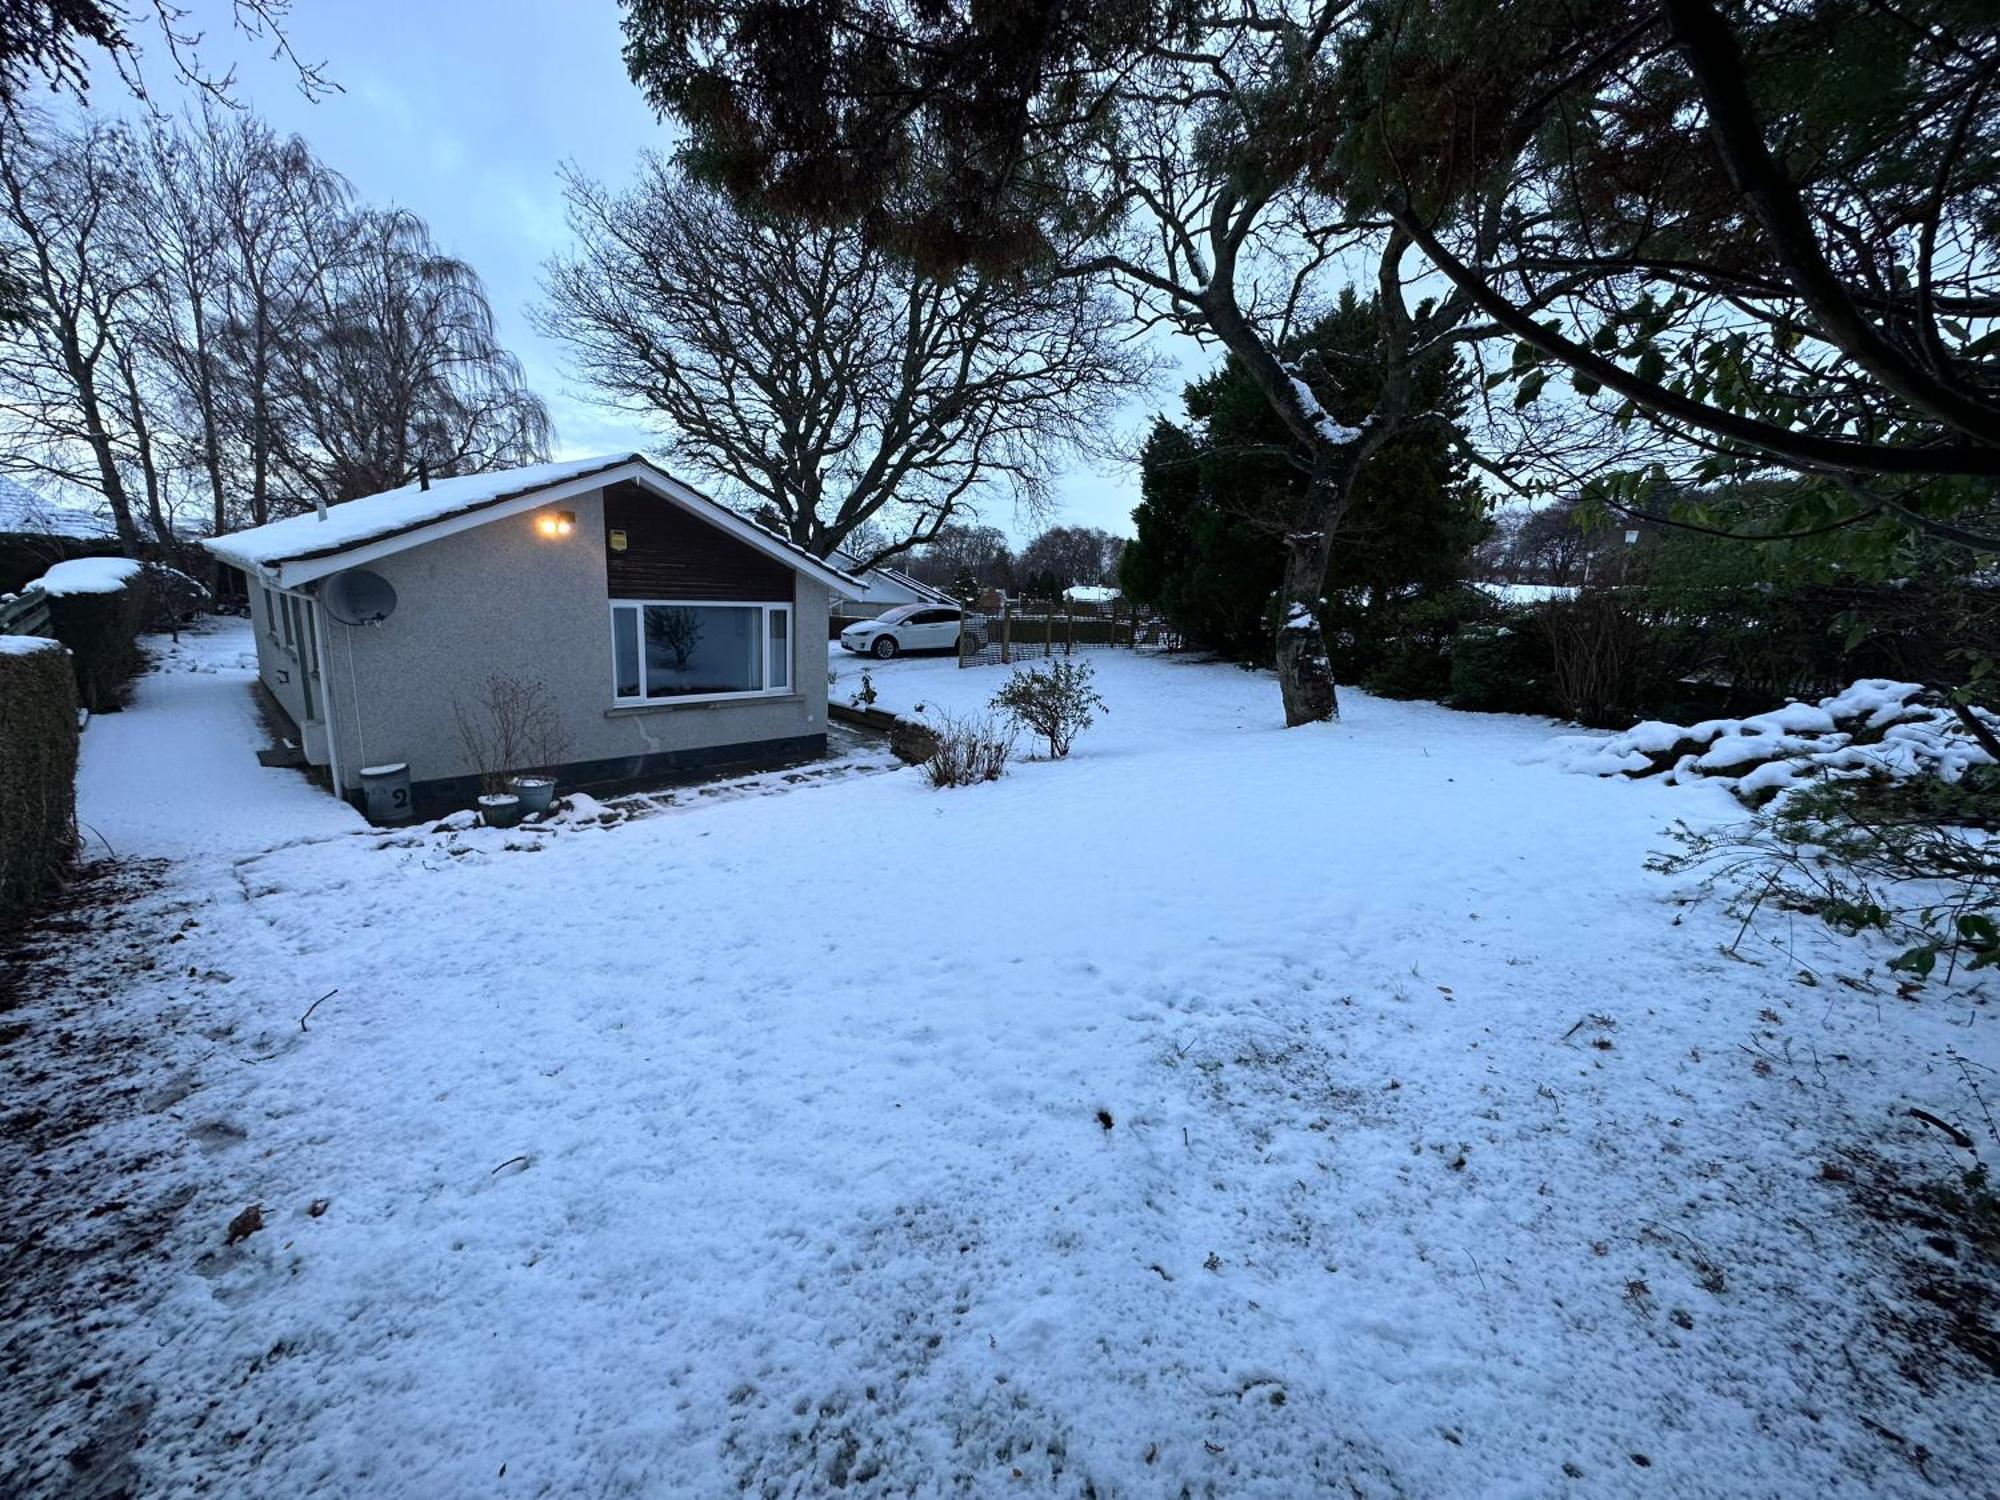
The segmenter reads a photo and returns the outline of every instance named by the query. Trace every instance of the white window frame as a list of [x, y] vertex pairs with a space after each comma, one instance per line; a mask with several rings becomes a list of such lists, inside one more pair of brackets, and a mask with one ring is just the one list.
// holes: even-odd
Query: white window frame
[[[660, 708], [680, 705], [788, 697], [794, 695], [797, 672], [794, 608], [790, 602], [743, 600], [611, 598], [607, 618], [612, 704], [618, 708]], [[758, 611], [758, 627], [761, 631], [759, 655], [763, 685], [755, 689], [717, 693], [646, 697], [646, 662], [643, 614], [639, 617], [638, 644], [641, 694], [635, 697], [619, 696], [617, 677], [616, 618], [619, 609], [648, 607], [685, 608], [732, 608]], [[784, 615], [787, 647], [786, 684], [771, 686], [771, 615]]]

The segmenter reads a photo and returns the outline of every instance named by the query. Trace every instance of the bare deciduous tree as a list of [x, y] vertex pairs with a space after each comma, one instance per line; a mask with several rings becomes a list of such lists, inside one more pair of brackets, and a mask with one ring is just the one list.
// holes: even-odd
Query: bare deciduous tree
[[480, 281], [465, 263], [439, 253], [421, 221], [402, 211], [353, 208], [346, 185], [296, 139], [281, 139], [255, 118], [210, 110], [184, 121], [49, 123], [0, 135], [0, 255], [22, 271], [23, 315], [0, 332], [0, 464], [100, 495], [129, 552], [147, 531], [170, 548], [191, 517], [217, 531], [409, 483], [423, 464], [440, 477], [532, 460], [547, 452], [548, 415], [497, 338]]
[[79, 485], [102, 495], [127, 554], [136, 555], [141, 536], [125, 474], [133, 440], [131, 344], [150, 272], [130, 255], [129, 141], [117, 127], [89, 123], [66, 129], [40, 119], [33, 139], [12, 132], [0, 150], [0, 229], [9, 259], [22, 269], [30, 313], [12, 329], [4, 353], [5, 384], [0, 387], [0, 417], [12, 431], [13, 462], [42, 476]]
[[677, 459], [712, 476], [746, 509], [769, 509], [791, 540], [824, 557], [875, 526], [880, 537], [857, 560], [867, 565], [931, 541], [989, 487], [1001, 486], [1032, 506], [1059, 454], [1100, 444], [1110, 407], [1148, 373], [1100, 292], [1079, 281], [967, 272], [937, 278], [888, 256], [849, 229], [754, 217], [657, 157], [647, 157], [633, 189], [614, 193], [572, 171], [566, 186], [577, 251], [550, 264], [541, 327], [570, 346], [579, 373], [610, 402], [659, 426]]
[[314, 223], [315, 263], [326, 267], [306, 288], [307, 305], [296, 321], [297, 333], [282, 343], [270, 377], [280, 413], [275, 432], [281, 461], [300, 495], [329, 504], [397, 487], [416, 480], [420, 462], [436, 475], [471, 473], [539, 459], [549, 447], [550, 421], [543, 403], [523, 386], [520, 366], [498, 341], [484, 289], [470, 265], [439, 252], [422, 220], [403, 210], [366, 209]]

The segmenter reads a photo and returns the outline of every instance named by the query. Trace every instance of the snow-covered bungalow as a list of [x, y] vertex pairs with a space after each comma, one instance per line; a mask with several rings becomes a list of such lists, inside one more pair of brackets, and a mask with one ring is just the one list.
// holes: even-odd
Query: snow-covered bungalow
[[[327, 768], [340, 796], [361, 801], [364, 769], [406, 764], [417, 811], [463, 804], [477, 795], [483, 775], [551, 769], [567, 787], [611, 786], [716, 766], [775, 764], [823, 754], [826, 734], [825, 629], [830, 594], [858, 581], [687, 486], [638, 454], [544, 464], [411, 486], [205, 541], [212, 554], [247, 574], [262, 682], [296, 725], [307, 761]], [[495, 702], [519, 701], [523, 686], [547, 707], [530, 727], [501, 725]], [[490, 745], [512, 741], [500, 766]]]
[[858, 585], [835, 591], [832, 602], [832, 615], [842, 619], [873, 618], [892, 608], [911, 604], [955, 606], [960, 602], [947, 592], [882, 563], [863, 570], [849, 553], [835, 552], [834, 562], [857, 580]]

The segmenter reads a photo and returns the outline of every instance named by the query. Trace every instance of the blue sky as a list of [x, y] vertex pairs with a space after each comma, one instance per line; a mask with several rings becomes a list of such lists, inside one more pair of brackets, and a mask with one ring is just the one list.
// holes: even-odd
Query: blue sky
[[[593, 409], [565, 377], [561, 349], [536, 335], [527, 322], [543, 261], [567, 242], [555, 170], [566, 159], [610, 183], [626, 180], [639, 151], [671, 143], [671, 129], [656, 120], [622, 69], [618, 7], [610, 0], [300, 0], [287, 28], [297, 52], [319, 61], [343, 91], [311, 103], [300, 96], [293, 74], [255, 43], [231, 31], [228, 0], [191, 0], [191, 26], [205, 32], [204, 56], [211, 71], [236, 67], [236, 97], [284, 131], [298, 133], [367, 200], [397, 203], [423, 216], [444, 248], [470, 262], [484, 278], [503, 335], [555, 412], [560, 450], [565, 456], [650, 446], [648, 434], [616, 415]], [[1137, 473], [1123, 464], [1101, 471], [1079, 461], [1058, 485], [1058, 520], [1129, 533]], [[1037, 524], [997, 496], [981, 517], [1020, 538]], [[1178, 400], [1170, 381], [1121, 424], [1136, 435], [1148, 409]], [[177, 102], [155, 48], [145, 70], [163, 105]], [[110, 108], [117, 96], [107, 87], [102, 102]]]

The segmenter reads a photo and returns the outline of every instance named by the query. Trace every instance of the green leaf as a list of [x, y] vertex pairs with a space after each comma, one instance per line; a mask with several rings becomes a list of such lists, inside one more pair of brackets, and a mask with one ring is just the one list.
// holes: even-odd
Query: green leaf
[[1921, 978], [1927, 977], [1934, 971], [1938, 956], [1938, 946], [1934, 944], [1923, 944], [1909, 949], [1889, 961], [1887, 967], [1892, 970], [1911, 973]]
[[1601, 381], [1581, 371], [1573, 371], [1571, 378], [1571, 385], [1581, 395], [1587, 397], [1596, 396], [1602, 389]]

